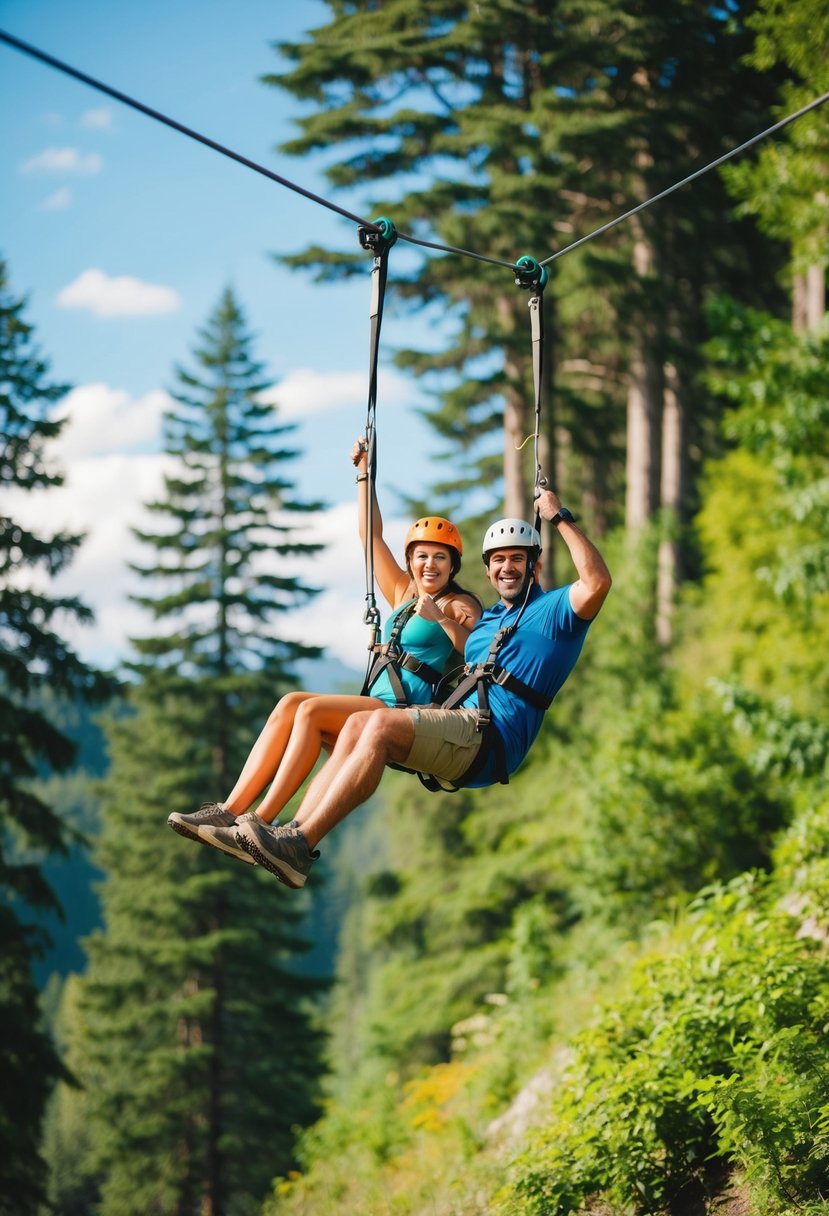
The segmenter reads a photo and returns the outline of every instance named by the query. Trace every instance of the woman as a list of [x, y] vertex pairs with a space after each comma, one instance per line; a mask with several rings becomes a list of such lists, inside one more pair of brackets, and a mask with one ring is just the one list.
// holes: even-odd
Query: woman
[[[234, 839], [238, 816], [255, 813], [265, 823], [272, 823], [312, 770], [323, 748], [330, 752], [346, 720], [354, 713], [404, 704], [426, 704], [434, 699], [433, 685], [447, 670], [460, 665], [467, 637], [482, 613], [481, 603], [454, 581], [461, 564], [462, 544], [457, 528], [449, 521], [435, 516], [414, 522], [405, 543], [405, 567], [400, 566], [384, 540], [380, 509], [372, 492], [373, 556], [377, 585], [393, 611], [385, 626], [383, 646], [377, 647], [363, 695], [318, 694], [301, 691], [288, 693], [276, 706], [251, 751], [236, 784], [224, 803], [207, 804], [193, 814], [172, 813], [167, 824], [185, 837], [209, 844], [252, 864], [253, 860]], [[352, 462], [357, 468], [359, 532], [365, 544], [369, 505], [366, 443], [360, 438], [352, 450]], [[269, 785], [269, 789], [255, 812], [248, 810]]]

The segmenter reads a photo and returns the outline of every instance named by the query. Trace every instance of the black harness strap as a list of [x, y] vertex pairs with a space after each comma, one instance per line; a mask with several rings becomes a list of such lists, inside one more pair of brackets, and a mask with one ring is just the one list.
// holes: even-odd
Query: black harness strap
[[378, 638], [369, 646], [370, 655], [368, 668], [361, 693], [362, 697], [370, 695], [370, 690], [382, 672], [386, 670], [395, 698], [395, 708], [405, 707], [408, 703], [399, 675], [399, 660], [403, 653], [399, 644], [399, 638], [414, 609], [415, 601], [400, 611], [394, 623], [388, 641], [384, 644]]
[[[532, 256], [526, 255], [517, 261], [515, 268], [515, 285], [532, 293], [528, 303], [531, 327], [535, 418], [534, 437], [535, 481], [534, 498], [538, 497], [541, 490], [547, 487], [547, 480], [543, 475], [540, 460], [540, 439], [542, 416], [542, 398], [545, 330], [543, 305], [544, 301], [544, 290], [549, 280], [548, 270]], [[536, 531], [540, 531], [540, 513], [536, 512], [535, 525]]]
[[384, 643], [376, 643], [369, 648], [373, 657], [370, 661], [361, 695], [371, 695], [370, 690], [382, 673], [386, 672], [394, 695], [396, 708], [407, 708], [409, 702], [399, 674], [402, 669], [417, 675], [428, 684], [434, 686], [438, 685], [444, 673], [424, 662], [401, 648], [400, 639], [406, 625], [413, 615], [418, 601], [414, 600], [401, 609], [396, 618], [388, 640]]
[[442, 708], [456, 708], [472, 691], [478, 690], [478, 721], [483, 725], [491, 718], [487, 689], [488, 684], [497, 684], [525, 701], [535, 708], [545, 712], [552, 703], [552, 699], [512, 674], [495, 661], [495, 656], [503, 643], [516, 627], [517, 623], [504, 630], [499, 630], [495, 636], [486, 661], [466, 670], [466, 674], [443, 704]]
[[375, 252], [371, 276], [369, 379], [367, 413], [365, 433], [368, 450], [367, 456], [368, 474], [367, 497], [368, 502], [365, 537], [365, 565], [366, 587], [364, 621], [371, 629], [370, 651], [380, 643], [380, 616], [374, 590], [374, 507], [377, 461], [376, 432], [376, 413], [379, 343], [387, 277], [389, 251], [397, 239], [397, 231], [389, 219], [378, 219], [373, 226], [364, 226], [359, 229], [359, 239], [363, 248]]
[[482, 737], [481, 744], [472, 763], [466, 771], [452, 783], [442, 782], [435, 776], [417, 773], [421, 783], [432, 792], [455, 792], [471, 782], [494, 755], [494, 778], [497, 783], [508, 784], [509, 778], [506, 768], [506, 758], [502, 739], [492, 719], [488, 689], [493, 682], [545, 713], [552, 703], [552, 698], [538, 691], [497, 663], [496, 656], [503, 645], [515, 631], [528, 599], [529, 585], [527, 594], [515, 622], [511, 625], [501, 629], [494, 635], [486, 661], [468, 669], [459, 683], [440, 708], [455, 709], [473, 692], [477, 692], [477, 709], [476, 726]]

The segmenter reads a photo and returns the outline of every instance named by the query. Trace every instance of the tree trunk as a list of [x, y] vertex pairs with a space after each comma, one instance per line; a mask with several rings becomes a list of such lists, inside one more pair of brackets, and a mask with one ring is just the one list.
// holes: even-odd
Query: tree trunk
[[678, 374], [673, 363], [665, 366], [665, 388], [662, 427], [661, 502], [664, 533], [659, 543], [656, 598], [656, 633], [659, 644], [667, 648], [671, 642], [676, 588], [682, 578], [681, 551], [679, 540], [680, 513], [684, 490], [684, 447], [685, 419]]
[[[662, 377], [657, 355], [657, 328], [655, 322], [642, 308], [638, 327], [634, 333], [629, 369], [629, 383], [627, 405], [626, 497], [626, 531], [633, 535], [652, 517], [659, 504], [660, 429], [662, 398], [661, 385]], [[641, 280], [653, 274], [653, 256], [651, 247], [639, 224], [633, 255], [634, 271]]]
[[825, 270], [821, 264], [813, 264], [808, 267], [806, 278], [806, 322], [808, 330], [816, 330], [822, 323], [826, 310], [826, 293]]
[[807, 302], [806, 275], [795, 272], [793, 276], [792, 291], [792, 326], [794, 333], [801, 336], [807, 331]]
[[630, 363], [627, 405], [626, 496], [626, 530], [633, 535], [654, 515], [659, 501], [660, 427], [661, 400], [659, 391], [660, 372], [655, 355], [653, 325], [647, 324], [635, 337]]
[[826, 310], [826, 294], [825, 271], [820, 264], [810, 264], [805, 274], [795, 273], [793, 280], [792, 323], [795, 334], [802, 335], [811, 330], [815, 330], [822, 323]]

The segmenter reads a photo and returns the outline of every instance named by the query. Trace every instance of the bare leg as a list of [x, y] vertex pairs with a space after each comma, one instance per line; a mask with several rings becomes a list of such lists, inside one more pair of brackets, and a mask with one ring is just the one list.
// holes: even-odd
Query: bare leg
[[231, 812], [238, 815], [248, 810], [255, 800], [273, 779], [283, 757], [289, 741], [297, 712], [304, 703], [320, 695], [299, 691], [286, 694], [276, 705], [249, 754], [241, 773], [224, 805]]
[[345, 724], [353, 714], [385, 708], [384, 703], [378, 699], [351, 695], [321, 695], [307, 698], [297, 707], [288, 741], [270, 787], [256, 813], [266, 823], [271, 823], [284, 808], [311, 772], [323, 748], [333, 746]]
[[342, 728], [332, 756], [313, 780], [297, 813], [297, 819], [311, 850], [337, 824], [374, 792], [378, 786], [387, 763], [404, 763], [414, 740], [414, 727], [410, 714], [404, 710], [383, 708], [366, 713], [354, 713]]

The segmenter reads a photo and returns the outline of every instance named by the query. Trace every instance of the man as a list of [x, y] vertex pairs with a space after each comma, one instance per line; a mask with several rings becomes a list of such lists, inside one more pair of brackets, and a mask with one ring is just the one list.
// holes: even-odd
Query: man
[[456, 708], [377, 709], [349, 717], [329, 759], [310, 784], [294, 821], [288, 826], [269, 826], [250, 814], [231, 827], [201, 829], [207, 833], [230, 834], [246, 852], [288, 886], [303, 887], [322, 838], [377, 789], [386, 765], [395, 765], [434, 777], [447, 788], [491, 785], [515, 771], [537, 736], [545, 711], [577, 661], [588, 628], [608, 594], [612, 580], [602, 556], [575, 523], [554, 492], [544, 490], [535, 502], [541, 517], [554, 525], [568, 548], [578, 576], [575, 582], [544, 594], [538, 585], [539, 535], [531, 525], [521, 520], [500, 520], [486, 531], [482, 555], [499, 601], [485, 612], [471, 634], [465, 648], [466, 667], [474, 670]]

